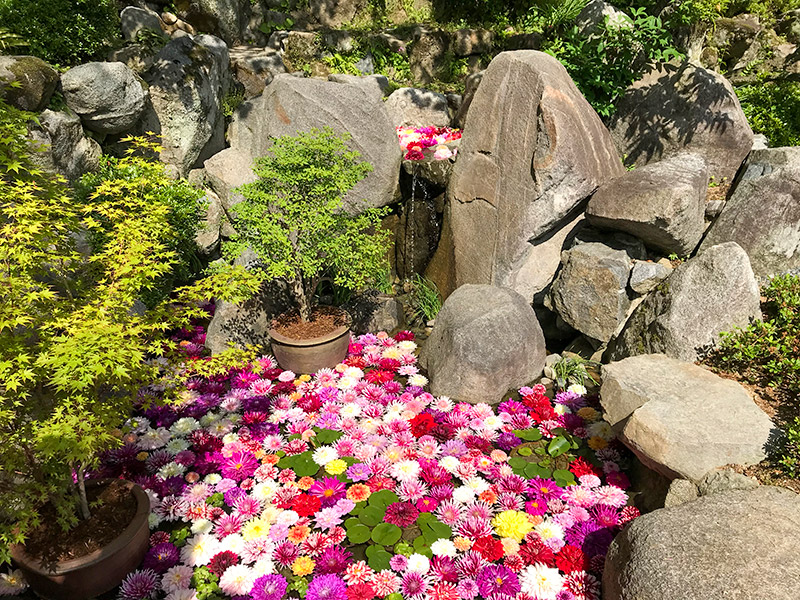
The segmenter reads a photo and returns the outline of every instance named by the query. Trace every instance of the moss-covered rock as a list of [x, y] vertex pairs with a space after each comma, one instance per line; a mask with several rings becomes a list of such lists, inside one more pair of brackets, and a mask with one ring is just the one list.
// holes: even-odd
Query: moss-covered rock
[[31, 56], [0, 56], [0, 95], [6, 102], [20, 109], [35, 112], [39, 112], [47, 107], [59, 81], [59, 75], [53, 68], [41, 59]]

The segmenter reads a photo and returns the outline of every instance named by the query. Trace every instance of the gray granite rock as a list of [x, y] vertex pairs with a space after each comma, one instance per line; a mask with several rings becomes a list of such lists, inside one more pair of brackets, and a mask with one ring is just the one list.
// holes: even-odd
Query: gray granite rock
[[637, 260], [633, 262], [629, 283], [630, 288], [635, 292], [639, 294], [646, 294], [656, 288], [664, 279], [670, 275], [671, 269], [662, 264], [646, 261]]
[[0, 56], [0, 97], [11, 105], [22, 110], [34, 112], [40, 112], [46, 108], [59, 82], [59, 73], [44, 61], [36, 57], [30, 56]]

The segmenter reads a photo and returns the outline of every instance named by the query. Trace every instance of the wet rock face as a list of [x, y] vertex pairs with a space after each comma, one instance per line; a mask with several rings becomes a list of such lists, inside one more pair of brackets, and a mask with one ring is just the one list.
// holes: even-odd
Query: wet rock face
[[457, 161], [454, 167], [448, 191], [451, 207], [457, 283], [506, 283], [518, 270], [528, 251], [529, 242], [547, 233], [603, 183], [625, 172], [610, 136], [594, 111], [579, 92], [558, 60], [540, 52], [524, 50], [499, 54], [485, 72], [471, 102]]

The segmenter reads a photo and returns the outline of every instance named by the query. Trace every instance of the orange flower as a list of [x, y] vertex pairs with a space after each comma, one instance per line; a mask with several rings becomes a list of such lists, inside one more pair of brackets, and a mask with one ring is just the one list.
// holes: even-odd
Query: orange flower
[[497, 494], [491, 489], [487, 489], [479, 495], [479, 499], [489, 504], [494, 504], [497, 500]]
[[453, 543], [458, 551], [465, 552], [470, 549], [472, 545], [472, 541], [468, 538], [460, 536], [453, 538]]
[[534, 526], [541, 524], [543, 521], [543, 517], [539, 515], [532, 515], [528, 514], [527, 516], [529, 520], [532, 524]]
[[306, 491], [313, 485], [314, 479], [310, 477], [306, 476], [298, 480], [295, 485], [301, 490]]
[[354, 502], [359, 502], [367, 500], [371, 494], [370, 488], [366, 485], [362, 484], [354, 484], [348, 488], [346, 495], [348, 499]]
[[301, 556], [296, 559], [293, 563], [292, 568], [293, 573], [298, 576], [303, 576], [311, 574], [313, 572], [315, 565], [315, 561], [307, 556]]
[[303, 525], [297, 525], [290, 528], [287, 536], [290, 541], [295, 544], [299, 544], [307, 538], [310, 532], [310, 527]]
[[267, 464], [274, 465], [278, 463], [280, 458], [278, 455], [274, 454], [268, 454], [263, 458], [262, 462], [263, 464]]

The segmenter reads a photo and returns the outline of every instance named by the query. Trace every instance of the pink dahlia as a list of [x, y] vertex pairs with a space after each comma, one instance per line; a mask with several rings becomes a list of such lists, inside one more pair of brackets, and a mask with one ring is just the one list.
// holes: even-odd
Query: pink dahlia
[[119, 597], [123, 600], [142, 600], [152, 598], [157, 590], [158, 576], [152, 569], [145, 569], [144, 570], [133, 572], [127, 576], [121, 585], [119, 592]]
[[233, 453], [230, 457], [224, 460], [221, 466], [221, 473], [223, 477], [239, 482], [253, 475], [259, 466], [259, 462], [251, 453], [244, 451], [238, 451]]
[[517, 575], [507, 567], [500, 565], [489, 565], [481, 570], [476, 579], [477, 586], [482, 596], [486, 598], [496, 595], [502, 595], [515, 596], [521, 589]]

